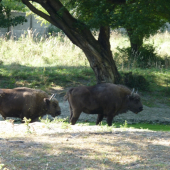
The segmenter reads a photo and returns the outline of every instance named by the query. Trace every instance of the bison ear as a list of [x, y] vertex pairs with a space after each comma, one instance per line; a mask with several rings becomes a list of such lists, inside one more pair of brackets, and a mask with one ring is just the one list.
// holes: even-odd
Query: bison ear
[[44, 102], [48, 105], [50, 104], [50, 102], [49, 98], [44, 98]]

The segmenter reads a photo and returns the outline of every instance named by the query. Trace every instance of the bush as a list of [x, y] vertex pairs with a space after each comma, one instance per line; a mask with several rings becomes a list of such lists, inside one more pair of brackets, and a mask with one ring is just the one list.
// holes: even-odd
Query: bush
[[142, 75], [138, 75], [134, 74], [133, 76], [132, 72], [127, 72], [129, 73], [122, 73], [122, 84], [123, 84], [129, 87], [130, 88], [135, 88], [137, 91], [137, 89], [140, 90], [144, 90], [148, 91], [149, 89], [150, 84], [149, 83]]
[[119, 53], [121, 55], [124, 63], [126, 65], [130, 65], [136, 67], [145, 68], [156, 67], [154, 66], [164, 65], [165, 61], [155, 52], [155, 48], [151, 45], [142, 45], [144, 46], [140, 48], [139, 51], [136, 52], [131, 50], [131, 47], [123, 48], [120, 49], [118, 46], [117, 50], [119, 51], [118, 54], [115, 54], [117, 57]]

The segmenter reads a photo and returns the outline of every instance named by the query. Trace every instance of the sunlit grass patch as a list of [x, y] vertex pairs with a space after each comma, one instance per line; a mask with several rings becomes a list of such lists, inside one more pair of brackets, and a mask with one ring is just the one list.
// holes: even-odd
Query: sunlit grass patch
[[[170, 125], [156, 124], [141, 123], [135, 124], [119, 123], [113, 123], [111, 127], [108, 127], [106, 123], [104, 121], [101, 126], [102, 129], [104, 126], [105, 130], [108, 130], [112, 128], [124, 128], [129, 129], [127, 128], [140, 129], [146, 130], [159, 131], [169, 131], [170, 133]], [[79, 122], [78, 124], [80, 127], [80, 125], [84, 126], [88, 125], [89, 126], [94, 126], [95, 124], [94, 122], [82, 123], [84, 122]]]
[[4, 64], [18, 63], [22, 65], [33, 66], [57, 66], [55, 65], [62, 66], [77, 66], [81, 65], [85, 66], [89, 66], [89, 65], [86, 58], [80, 49], [71, 43], [69, 39], [65, 36], [61, 42], [58, 38], [59, 37], [50, 37], [46, 39], [41, 41], [41, 40], [37, 41], [29, 38], [28, 37], [24, 38], [20, 38], [19, 41], [12, 41], [14, 40], [5, 41], [1, 38], [2, 42], [0, 52], [1, 56], [1, 60], [5, 63]]

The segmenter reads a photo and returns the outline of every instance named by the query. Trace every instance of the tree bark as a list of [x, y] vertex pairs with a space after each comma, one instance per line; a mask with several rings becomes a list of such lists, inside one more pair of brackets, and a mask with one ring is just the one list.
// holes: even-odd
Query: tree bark
[[93, 42], [96, 44], [86, 44], [88, 45], [82, 48], [82, 49], [87, 57], [91, 67], [92, 68], [94, 72], [96, 77], [97, 83], [107, 82], [112, 83], [119, 83], [120, 79], [120, 75], [118, 71], [115, 63], [113, 59], [112, 53], [110, 49], [110, 28], [106, 26], [107, 27], [102, 27], [101, 26], [99, 35], [98, 40], [97, 42]]
[[90, 65], [94, 72], [96, 77], [97, 83], [107, 82], [112, 83], [119, 83], [120, 77], [120, 75], [118, 71], [115, 63], [113, 59], [112, 53], [110, 49], [110, 28], [107, 26], [103, 27], [101, 26], [99, 35], [98, 40], [95, 39], [90, 30], [86, 26], [86, 25], [80, 22], [76, 19], [69, 13], [67, 9], [65, 9], [61, 2], [58, 0], [33, 0], [33, 2], [36, 2], [40, 4], [49, 14], [49, 15], [46, 14], [40, 11], [33, 6], [29, 1], [30, 0], [22, 0], [23, 3], [32, 11], [38, 15], [42, 17], [54, 25], [62, 30], [75, 45], [82, 49], [86, 56], [90, 64]]

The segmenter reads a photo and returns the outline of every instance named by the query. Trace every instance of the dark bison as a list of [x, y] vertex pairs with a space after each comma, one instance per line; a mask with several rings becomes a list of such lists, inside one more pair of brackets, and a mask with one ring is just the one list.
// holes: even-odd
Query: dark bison
[[107, 117], [107, 123], [110, 127], [112, 125], [112, 121], [115, 116], [121, 113], [125, 113], [129, 110], [137, 114], [139, 112], [143, 110], [143, 108], [139, 95], [133, 91], [122, 85], [117, 85], [109, 83], [104, 83], [102, 84], [98, 84], [94, 86], [84, 86], [72, 88], [68, 91], [65, 97], [66, 101], [68, 98], [68, 100], [70, 107], [70, 121], [72, 125], [74, 125], [78, 119], [82, 111], [83, 112], [89, 114], [98, 114], [98, 118], [97, 119], [96, 124], [98, 124], [102, 121], [103, 117]]
[[19, 88], [9, 89], [0, 89], [0, 113], [5, 120], [7, 116], [8, 117], [17, 117], [23, 119], [24, 117], [32, 119], [31, 120], [31, 122], [35, 121], [37, 118], [46, 114], [49, 114], [54, 117], [61, 114], [60, 108], [58, 102], [54, 97], [55, 96], [49, 97], [48, 94], [41, 90], [28, 88], [24, 87], [17, 87]]

